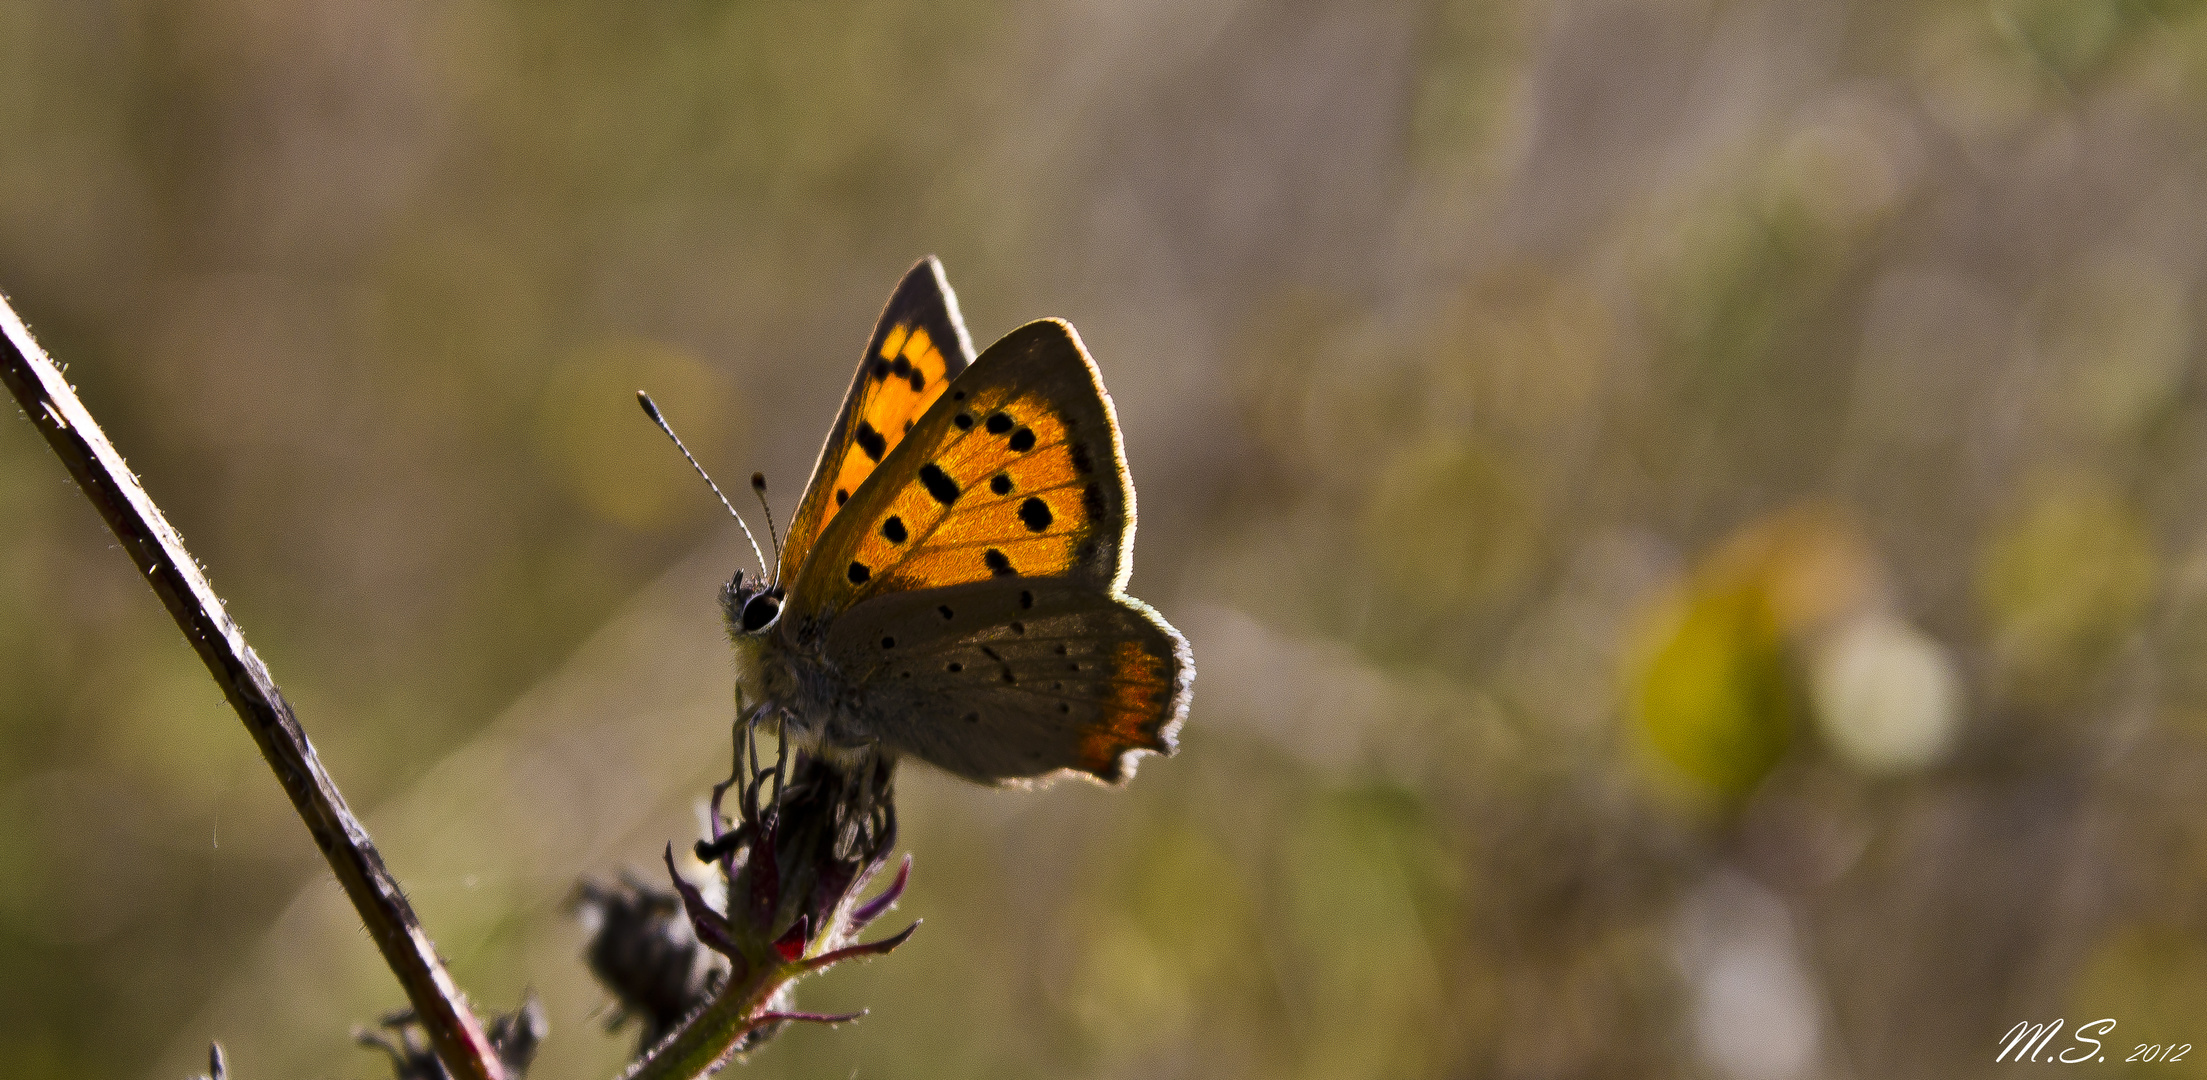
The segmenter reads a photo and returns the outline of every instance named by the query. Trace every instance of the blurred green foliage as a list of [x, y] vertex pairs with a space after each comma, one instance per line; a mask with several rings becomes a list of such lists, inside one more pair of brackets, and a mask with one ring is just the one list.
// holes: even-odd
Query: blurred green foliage
[[[1200, 673], [1183, 751], [1119, 791], [980, 792], [912, 768], [900, 792], [921, 934], [895, 957], [808, 985], [806, 1007], [874, 1010], [860, 1025], [785, 1033], [743, 1068], [769, 1076], [1762, 1077], [1992, 1075], [1995, 1043], [2018, 1020], [2116, 1018], [2130, 1042], [2207, 1042], [2207, 830], [2207, 390], [2199, 329], [2207, 234], [2207, 12], [2187, 1], [1233, 3], [1084, 5], [502, 2], [389, 5], [24, 0], [0, 7], [0, 281], [206, 564], [479, 1002], [502, 1009], [533, 985], [553, 1012], [538, 1077], [611, 1076], [628, 1042], [603, 1034], [563, 890], [691, 836], [695, 802], [725, 767], [729, 699], [712, 591], [740, 561], [723, 516], [631, 402], [644, 387], [724, 481], [761, 469], [787, 511], [886, 291], [920, 254], [941, 254], [979, 344], [1045, 314], [1079, 325], [1115, 396], [1141, 498], [1136, 593], [1190, 634]], [[27, 424], [0, 422], [0, 1075], [184, 1075], [220, 1037], [240, 1077], [375, 1074], [344, 1033], [398, 997], [211, 682]]]

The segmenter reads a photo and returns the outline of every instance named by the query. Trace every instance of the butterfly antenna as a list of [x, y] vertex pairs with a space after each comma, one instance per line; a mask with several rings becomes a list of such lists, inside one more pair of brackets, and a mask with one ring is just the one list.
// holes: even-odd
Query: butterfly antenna
[[775, 578], [778, 585], [778, 576], [782, 555], [782, 551], [770, 505], [766, 496], [766, 480], [762, 473], [754, 472], [751, 481], [752, 488], [762, 508], [770, 534], [770, 541], [776, 554], [776, 563]]
[[645, 391], [639, 390], [638, 398], [642, 408], [657, 426], [665, 432], [738, 523], [760, 564], [763, 579], [771, 574], [765, 559], [748, 525], [678, 437]]

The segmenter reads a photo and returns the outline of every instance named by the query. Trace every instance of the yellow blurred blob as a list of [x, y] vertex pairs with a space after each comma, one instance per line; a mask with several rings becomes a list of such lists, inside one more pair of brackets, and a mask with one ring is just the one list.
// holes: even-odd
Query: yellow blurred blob
[[1730, 804], [1749, 793], [1777, 762], [1791, 741], [1802, 703], [1788, 644], [1866, 604], [1877, 576], [1873, 559], [1843, 514], [1825, 506], [1810, 506], [1782, 512], [1743, 527], [1697, 568], [1645, 623], [1630, 680], [1631, 702], [1650, 748], [1700, 795], [1720, 804]]
[[1456, 311], [1450, 338], [1438, 343], [1429, 374], [1433, 384], [1427, 407], [1438, 427], [1459, 431], [1466, 423], [1519, 435], [1552, 437], [1555, 426], [1581, 421], [1602, 384], [1603, 362], [1615, 345], [1611, 311], [1581, 282], [1552, 274], [1537, 266], [1512, 264], [1473, 285]]
[[1652, 749], [1705, 793], [1727, 803], [1751, 790], [1776, 762], [1790, 740], [1795, 714], [1786, 671], [1783, 644], [1766, 595], [1751, 582], [1696, 589], [1678, 600], [1634, 684], [1633, 704]]
[[[2119, 1024], [2111, 1033], [2087, 1032], [2106, 1043], [2106, 1060], [2111, 1066], [2134, 1052], [2139, 1045], [2194, 1045], [2180, 1060], [2129, 1067], [2159, 1078], [2207, 1077], [2207, 1037], [2202, 1039], [2197, 1018], [2207, 1013], [2207, 947], [2190, 928], [2168, 925], [2134, 924], [2117, 928], [2101, 941], [2070, 990], [2066, 1016], [2071, 1019], [2071, 1028], [2102, 1018], [2115, 1018]], [[2066, 1033], [2059, 1040], [2064, 1047], [2077, 1046]]]
[[2165, 270], [2125, 251], [2099, 257], [2067, 275], [2044, 306], [2039, 331], [2040, 348], [2069, 381], [2069, 392], [2059, 399], [2073, 408], [2088, 431], [2105, 436], [2127, 435], [2169, 403], [2180, 387], [2191, 348], [2192, 330], [2187, 286]]
[[2071, 475], [2042, 482], [2006, 526], [1991, 534], [1980, 563], [1979, 596], [2000, 659], [2011, 673], [2042, 690], [2057, 688], [2104, 653], [2104, 649], [2144, 614], [2154, 584], [2157, 559], [2152, 541], [2134, 511], [2106, 487], [2085, 476]]
[[636, 392], [649, 391], [701, 462], [712, 469], [731, 435], [721, 384], [692, 354], [671, 346], [645, 340], [619, 340], [583, 347], [562, 360], [547, 379], [537, 411], [537, 446], [571, 495], [598, 517], [640, 530], [655, 529], [708, 512], [723, 513], [685, 462], [637, 406]]
[[1774, 160], [1773, 195], [1791, 202], [1827, 232], [1846, 232], [1883, 220], [1914, 187], [1920, 168], [1920, 139], [1907, 115], [1869, 94], [1842, 95], [1818, 104], [1786, 142]]
[[1182, 966], [1137, 925], [1122, 917], [1110, 916], [1100, 919], [1086, 939], [1081, 973], [1067, 1005], [1088, 1036], [1098, 1041], [1107, 1057], [1133, 1057], [1179, 1040], [1196, 1005]]
[[2032, 118], [2038, 106], [2038, 82], [2042, 74], [2014, 46], [2015, 38], [2000, 31], [2014, 25], [2012, 17], [1987, 20], [1985, 10], [1975, 5], [1958, 5], [1936, 14], [1912, 45], [1914, 56], [1912, 81], [1928, 112], [1949, 130], [1973, 142], [1990, 142], [2010, 135]]
[[1438, 436], [1399, 452], [1384, 465], [1361, 523], [1361, 535], [1377, 579], [1390, 588], [1390, 597], [1425, 614], [1456, 612], [1492, 603], [1528, 575], [1541, 541], [1540, 514], [1531, 494], [1493, 456], [1476, 447]]
[[1280, 988], [1303, 1060], [1293, 1076], [1334, 1080], [1399, 1080], [1448, 1074], [1443, 1048], [1425, 1034], [1452, 1021], [1431, 928], [1420, 905], [1421, 894], [1441, 883], [1449, 859], [1417, 802], [1401, 793], [1377, 789], [1349, 790], [1319, 801], [1284, 840], [1286, 877], [1278, 891], [1280, 920], [1270, 930], [1280, 957]]

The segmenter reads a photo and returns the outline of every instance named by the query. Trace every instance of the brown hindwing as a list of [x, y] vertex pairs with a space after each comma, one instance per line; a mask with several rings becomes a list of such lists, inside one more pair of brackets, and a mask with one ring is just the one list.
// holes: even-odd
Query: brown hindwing
[[1131, 776], [1139, 752], [1174, 753], [1177, 731], [1186, 712], [1194, 670], [1187, 641], [1148, 606], [1068, 580], [992, 579], [953, 587], [884, 595], [864, 602], [837, 620], [827, 635], [827, 656], [856, 686], [869, 728], [894, 747], [960, 776], [984, 783], [1022, 785], [1060, 773], [1078, 773], [1111, 784]]

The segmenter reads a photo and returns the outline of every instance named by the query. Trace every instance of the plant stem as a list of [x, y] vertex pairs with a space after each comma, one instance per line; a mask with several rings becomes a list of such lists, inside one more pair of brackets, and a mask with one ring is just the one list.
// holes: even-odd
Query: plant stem
[[0, 297], [0, 327], [8, 346], [0, 355], [0, 376], [159, 595], [250, 732], [405, 991], [448, 1072], [466, 1080], [504, 1080], [499, 1059], [366, 832], [324, 770], [297, 719], [184, 544], [4, 297]]
[[628, 1069], [620, 1080], [689, 1080], [711, 1074], [737, 1049], [743, 1038], [767, 1016], [769, 1003], [780, 988], [800, 972], [795, 965], [762, 959], [758, 962], [740, 964], [713, 999]]

